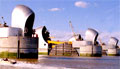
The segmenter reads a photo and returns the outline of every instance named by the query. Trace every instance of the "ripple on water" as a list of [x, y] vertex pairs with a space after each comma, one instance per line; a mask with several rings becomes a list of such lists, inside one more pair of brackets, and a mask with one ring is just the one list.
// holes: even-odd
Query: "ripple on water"
[[[48, 56], [44, 57], [39, 57], [39, 59], [24, 59], [24, 60], [22, 59], [18, 60], [18, 63], [14, 65], [4, 65], [2, 64], [3, 67], [6, 66], [10, 66], [11, 69], [13, 66], [13, 69], [15, 68], [16, 69], [18, 68], [19, 69], [19, 67], [25, 69], [23, 68], [27, 69], [25, 68], [31, 69], [31, 68], [35, 69], [42, 68], [50, 68], [48, 69], [52, 68], [50, 69], [63, 68], [73, 68], [88, 69], [119, 69], [120, 67], [120, 57], [110, 57], [106, 56], [100, 57], [79, 57], [75, 58], [71, 57], [51, 57]], [[1, 67], [1, 63], [0, 66]], [[3, 68], [1, 68], [0, 68], [1, 69]]]

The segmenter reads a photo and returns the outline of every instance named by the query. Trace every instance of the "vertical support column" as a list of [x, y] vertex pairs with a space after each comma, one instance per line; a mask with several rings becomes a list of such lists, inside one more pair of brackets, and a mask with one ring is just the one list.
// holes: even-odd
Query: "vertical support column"
[[71, 56], [72, 54], [72, 44], [70, 44], [71, 48]]
[[63, 56], [64, 54], [64, 42], [63, 44]]
[[57, 45], [55, 49], [56, 49], [55, 52], [56, 50], [55, 55], [57, 55]]
[[94, 56], [93, 53], [93, 44], [92, 47], [92, 56]]
[[20, 39], [18, 35], [18, 42], [17, 53], [17, 57], [19, 60], [20, 56]]

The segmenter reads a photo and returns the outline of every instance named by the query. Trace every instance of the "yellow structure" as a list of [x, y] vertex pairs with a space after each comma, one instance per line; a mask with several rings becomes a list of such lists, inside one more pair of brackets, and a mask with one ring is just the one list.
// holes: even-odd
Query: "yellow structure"
[[72, 42], [68, 42], [56, 41], [49, 41], [48, 39], [48, 44], [52, 43], [50, 44], [55, 44], [58, 45], [56, 44], [61, 44], [65, 43], [72, 44]]

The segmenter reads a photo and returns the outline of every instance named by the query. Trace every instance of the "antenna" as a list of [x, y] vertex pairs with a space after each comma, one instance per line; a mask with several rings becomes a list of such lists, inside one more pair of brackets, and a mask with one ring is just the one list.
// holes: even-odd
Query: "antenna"
[[71, 21], [69, 21], [70, 26], [72, 30], [73, 35], [76, 41], [76, 34], [75, 34], [73, 26]]
[[4, 23], [3, 25], [4, 27], [8, 27], [8, 26], [3, 17], [1, 17]]
[[1, 17], [4, 23], [7, 23], [5, 22], [3, 17]]

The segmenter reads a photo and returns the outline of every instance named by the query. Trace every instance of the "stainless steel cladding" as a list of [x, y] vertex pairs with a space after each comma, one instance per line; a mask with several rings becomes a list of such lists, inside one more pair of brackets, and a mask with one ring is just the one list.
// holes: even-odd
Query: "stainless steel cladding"
[[94, 44], [97, 39], [99, 33], [95, 30], [90, 28], [86, 31], [85, 36], [85, 40], [88, 41], [92, 41]]
[[108, 43], [110, 45], [117, 46], [119, 40], [117, 38], [113, 37], [111, 37]]
[[39, 40], [39, 53], [41, 52], [44, 53], [42, 52], [47, 53], [48, 51], [48, 45], [47, 41], [50, 40], [51, 40], [49, 34], [49, 33], [46, 27], [44, 26], [40, 26], [42, 27], [36, 28], [36, 34], [38, 34]]
[[34, 12], [29, 8], [27, 6], [21, 5], [19, 5], [15, 7], [12, 13], [12, 27], [15, 27], [23, 29], [22, 30], [22, 36], [32, 36], [32, 30], [35, 16]]

